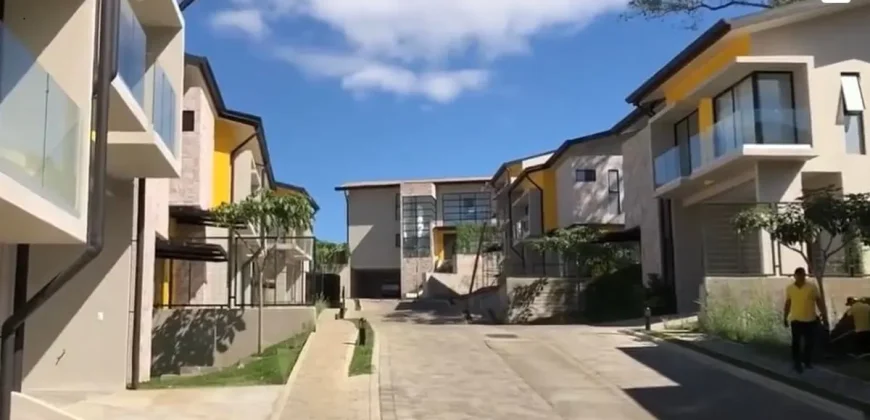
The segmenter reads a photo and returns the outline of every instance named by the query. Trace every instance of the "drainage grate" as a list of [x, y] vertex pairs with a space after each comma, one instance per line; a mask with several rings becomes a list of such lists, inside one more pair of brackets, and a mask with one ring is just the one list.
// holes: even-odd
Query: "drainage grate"
[[505, 339], [515, 339], [519, 337], [515, 334], [501, 334], [497, 333], [495, 334], [486, 334], [486, 336], [490, 338]]

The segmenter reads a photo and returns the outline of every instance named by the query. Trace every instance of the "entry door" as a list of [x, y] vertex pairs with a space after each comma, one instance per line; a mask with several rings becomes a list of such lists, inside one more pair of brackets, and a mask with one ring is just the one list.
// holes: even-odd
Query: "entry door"
[[452, 261], [456, 252], [456, 233], [451, 233], [449, 234], [445, 234], [443, 238], [444, 253], [444, 257], [445, 261]]

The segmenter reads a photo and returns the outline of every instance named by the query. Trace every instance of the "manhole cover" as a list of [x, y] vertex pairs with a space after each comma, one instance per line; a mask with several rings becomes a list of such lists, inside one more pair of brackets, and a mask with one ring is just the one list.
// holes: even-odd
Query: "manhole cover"
[[515, 334], [487, 334], [486, 336], [490, 338], [505, 339], [514, 339], [519, 337]]

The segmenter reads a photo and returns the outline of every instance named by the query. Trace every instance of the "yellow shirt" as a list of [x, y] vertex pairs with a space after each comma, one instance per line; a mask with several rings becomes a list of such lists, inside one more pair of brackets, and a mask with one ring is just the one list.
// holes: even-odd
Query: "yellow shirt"
[[856, 302], [846, 311], [847, 315], [851, 315], [853, 318], [855, 332], [863, 332], [870, 331], [870, 304], [862, 302]]
[[816, 307], [816, 301], [818, 297], [818, 290], [814, 284], [808, 282], [800, 287], [794, 284], [790, 284], [786, 290], [787, 297], [790, 301], [790, 310], [788, 316], [790, 321], [810, 322], [817, 320]]

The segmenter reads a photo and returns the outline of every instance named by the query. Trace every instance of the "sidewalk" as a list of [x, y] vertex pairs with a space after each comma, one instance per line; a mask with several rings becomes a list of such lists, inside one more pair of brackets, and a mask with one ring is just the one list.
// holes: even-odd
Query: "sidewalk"
[[327, 311], [321, 315], [316, 332], [312, 337], [306, 358], [296, 367], [299, 371], [292, 385], [287, 403], [280, 418], [284, 420], [314, 419], [321, 420], [370, 420], [370, 385], [373, 375], [362, 375], [352, 378], [348, 377], [348, 368], [356, 336], [356, 329], [350, 321], [333, 319], [335, 311]]

